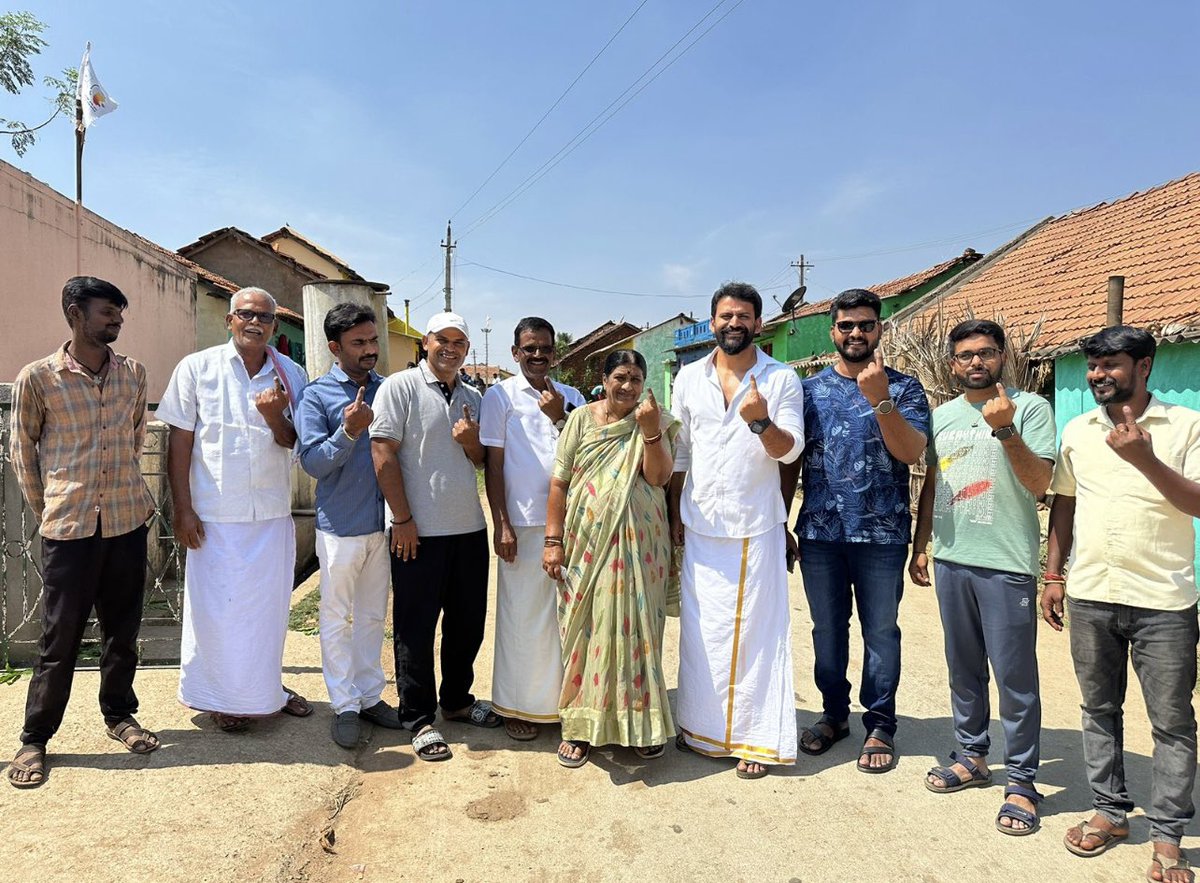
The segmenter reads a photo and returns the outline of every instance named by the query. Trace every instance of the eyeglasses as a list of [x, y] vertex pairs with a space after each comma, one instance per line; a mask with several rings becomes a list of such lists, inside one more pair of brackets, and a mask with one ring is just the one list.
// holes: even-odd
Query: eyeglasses
[[261, 312], [245, 309], [232, 310], [232, 314], [243, 321], [248, 323], [256, 319], [263, 325], [270, 325], [274, 323], [276, 319], [276, 314], [267, 312]]
[[856, 327], [865, 334], [869, 334], [875, 330], [878, 324], [878, 320], [872, 320], [852, 321], [847, 320], [835, 322], [835, 326], [838, 331], [844, 334], [850, 334]]
[[542, 355], [549, 356], [555, 354], [555, 348], [552, 346], [540, 346], [531, 345], [519, 347], [520, 351], [529, 356], [535, 356]]
[[986, 347], [976, 351], [964, 351], [955, 353], [951, 356], [958, 364], [965, 365], [969, 365], [976, 357], [985, 362], [992, 361], [1000, 355], [1000, 350], [993, 347]]

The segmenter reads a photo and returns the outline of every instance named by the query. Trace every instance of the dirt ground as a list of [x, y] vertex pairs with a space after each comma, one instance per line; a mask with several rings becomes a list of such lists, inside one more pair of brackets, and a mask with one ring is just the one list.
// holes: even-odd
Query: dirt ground
[[[247, 735], [227, 735], [175, 701], [178, 671], [166, 668], [143, 670], [137, 681], [143, 723], [158, 730], [165, 747], [146, 758], [126, 753], [105, 736], [94, 700], [99, 674], [81, 670], [64, 726], [51, 745], [51, 776], [42, 788], [24, 793], [0, 783], [0, 808], [7, 834], [0, 842], [0, 880], [305, 881], [679, 880], [706, 879], [804, 881], [853, 878], [892, 881], [1141, 880], [1149, 864], [1148, 824], [1137, 810], [1130, 841], [1095, 859], [1076, 859], [1061, 846], [1061, 836], [1091, 805], [1080, 754], [1078, 695], [1065, 637], [1044, 627], [1039, 638], [1044, 715], [1041, 777], [1043, 829], [1029, 838], [1006, 837], [993, 829], [1001, 786], [937, 796], [921, 787], [924, 772], [953, 748], [940, 625], [932, 590], [909, 586], [902, 607], [904, 673], [900, 693], [899, 767], [887, 776], [866, 776], [853, 769], [862, 723], [829, 753], [752, 782], [736, 779], [730, 762], [683, 754], [670, 747], [662, 759], [642, 762], [630, 750], [595, 750], [592, 762], [579, 770], [563, 770], [554, 759], [558, 736], [547, 728], [534, 742], [516, 743], [497, 731], [445, 724], [455, 758], [439, 764], [416, 761], [405, 734], [375, 729], [357, 753], [339, 749], [328, 737], [330, 714], [321, 677], [318, 638], [289, 633], [284, 682], [309, 697], [318, 709], [310, 719], [268, 719]], [[820, 700], [812, 684], [810, 624], [798, 573], [790, 580], [797, 715], [802, 726], [817, 718]], [[1126, 708], [1127, 772], [1139, 805], [1149, 797], [1151, 735], [1139, 692], [1133, 688]], [[15, 751], [28, 680], [0, 688], [0, 719], [7, 722]], [[492, 654], [491, 627], [477, 664], [477, 693], [489, 696]], [[668, 625], [666, 670], [676, 671], [677, 622]], [[993, 725], [994, 757], [1002, 757], [1002, 735]], [[856, 683], [862, 650], [854, 649], [851, 680]], [[1193, 826], [1183, 845], [1200, 845]]]

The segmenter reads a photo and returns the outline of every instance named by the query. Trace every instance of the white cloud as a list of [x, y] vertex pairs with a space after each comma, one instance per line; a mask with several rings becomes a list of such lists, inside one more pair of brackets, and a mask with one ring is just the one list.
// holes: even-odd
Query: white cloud
[[865, 174], [858, 173], [842, 178], [834, 187], [832, 192], [826, 199], [819, 209], [820, 214], [828, 218], [845, 219], [860, 213], [873, 204], [886, 188], [880, 183], [871, 179]]
[[661, 270], [662, 284], [666, 290], [671, 293], [689, 294], [695, 292], [701, 271], [699, 266], [676, 263], [665, 263]]

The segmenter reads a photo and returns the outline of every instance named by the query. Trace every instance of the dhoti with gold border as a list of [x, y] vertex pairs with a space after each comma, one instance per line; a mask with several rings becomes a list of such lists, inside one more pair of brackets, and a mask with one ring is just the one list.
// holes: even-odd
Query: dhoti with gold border
[[681, 574], [680, 665], [677, 700], [679, 725], [688, 745], [699, 753], [717, 757], [730, 756], [765, 764], [794, 764], [797, 745], [787, 578], [785, 526], [781, 524], [764, 534], [746, 538], [709, 537], [686, 531]]

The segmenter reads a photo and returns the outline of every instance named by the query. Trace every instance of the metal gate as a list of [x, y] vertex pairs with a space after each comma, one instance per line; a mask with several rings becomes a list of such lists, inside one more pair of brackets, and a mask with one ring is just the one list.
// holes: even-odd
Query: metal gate
[[[22, 499], [13, 469], [10, 442], [11, 384], [0, 384], [0, 668], [29, 666], [36, 657], [41, 621], [42, 578], [41, 573], [41, 546], [34, 517]], [[166, 475], [167, 425], [154, 421], [148, 425], [142, 456], [142, 471], [155, 502], [155, 510], [149, 524], [145, 604], [138, 648], [143, 663], [178, 663], [184, 566], [185, 557], [174, 537], [170, 519], [170, 496]], [[94, 618], [89, 624], [80, 653], [81, 662], [99, 659], [100, 634]]]

